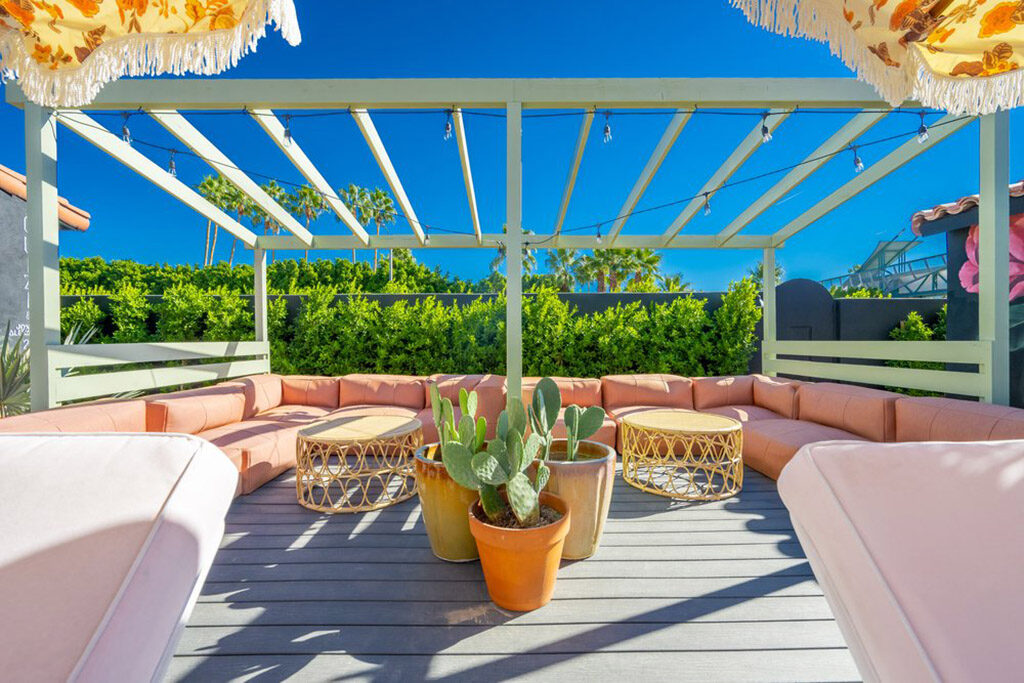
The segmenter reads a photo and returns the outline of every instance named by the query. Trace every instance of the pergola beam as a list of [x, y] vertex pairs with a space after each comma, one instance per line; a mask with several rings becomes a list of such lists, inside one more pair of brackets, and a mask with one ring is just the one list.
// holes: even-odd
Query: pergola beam
[[467, 140], [461, 108], [453, 108], [452, 115], [457, 140], [461, 166], [465, 184], [469, 208], [474, 231], [477, 237], [478, 243], [482, 241], [482, 234], [468, 150]]
[[830, 160], [833, 155], [844, 149], [856, 139], [886, 116], [888, 112], [862, 112], [854, 117], [808, 156], [801, 164], [794, 168], [746, 209], [717, 235], [720, 245], [724, 245], [764, 212], [775, 204]]
[[[696, 196], [691, 200], [663, 234], [663, 239], [667, 242], [676, 236], [702, 207], [706, 199], [712, 196], [754, 153], [762, 144], [762, 121], [759, 120], [739, 145], [704, 185]], [[769, 111], [769, 116], [764, 122], [772, 134], [794, 109], [782, 109], [774, 108]]]
[[337, 195], [335, 191], [293, 138], [285, 133], [285, 128], [272, 110], [256, 109], [249, 111], [251, 115], [313, 188], [320, 193], [336, 215], [352, 232], [360, 240], [360, 246], [365, 246], [370, 236], [349, 209]]
[[560, 234], [561, 232], [582, 160], [595, 112], [591, 109], [585, 112], [582, 119], [575, 146], [573, 158], [566, 180], [559, 209], [554, 228], [554, 234]]
[[621, 232], [623, 227], [662, 163], [691, 117], [691, 113], [684, 111], [677, 111], [673, 116], [644, 168], [619, 212], [610, 232], [609, 240], [614, 242]]
[[257, 235], [240, 224], [223, 211], [216, 207], [177, 178], [166, 171], [123, 140], [107, 130], [98, 123], [80, 111], [74, 110], [64, 110], [57, 115], [57, 119], [61, 124], [155, 185], [224, 229], [249, 247], [255, 246]]
[[947, 115], [929, 127], [930, 137], [922, 144], [915, 138], [906, 141], [892, 152], [857, 175], [782, 228], [772, 234], [772, 242], [774, 246], [781, 246], [790, 238], [826, 215], [847, 201], [967, 125], [975, 118], [970, 116]]
[[364, 137], [402, 212], [421, 245], [425, 242], [425, 233], [422, 226], [418, 220], [399, 177], [369, 114], [365, 109], [353, 109], [352, 116]]
[[174, 109], [151, 109], [147, 113], [198, 156], [258, 205], [268, 216], [302, 241], [308, 244], [312, 242], [312, 234], [244, 172], [237, 167], [219, 148], [192, 125], [188, 120]]
[[[479, 241], [475, 234], [444, 234], [432, 235], [429, 245], [420, 245], [414, 235], [391, 235], [371, 236], [368, 245], [364, 245], [351, 235], [314, 235], [312, 244], [307, 246], [293, 236], [259, 236], [256, 247], [267, 250], [340, 250], [358, 248], [396, 249], [403, 248], [445, 249], [456, 248], [474, 248], [493, 249], [507, 241], [507, 234], [483, 233]], [[599, 243], [594, 235], [574, 234], [556, 235], [529, 235], [524, 238], [524, 245], [528, 248], [568, 248], [591, 249], [625, 248], [709, 249], [717, 246], [715, 235], [680, 235], [666, 245], [660, 235], [621, 235], [614, 246], [607, 239]], [[763, 249], [771, 246], [771, 236], [739, 235], [723, 249]]]

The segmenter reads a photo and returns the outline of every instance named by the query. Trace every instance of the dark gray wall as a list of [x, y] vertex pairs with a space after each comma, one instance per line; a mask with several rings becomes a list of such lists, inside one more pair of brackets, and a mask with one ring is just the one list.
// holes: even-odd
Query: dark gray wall
[[0, 335], [6, 328], [7, 322], [11, 321], [12, 335], [28, 331], [28, 271], [25, 224], [26, 212], [26, 201], [0, 190], [0, 272]]

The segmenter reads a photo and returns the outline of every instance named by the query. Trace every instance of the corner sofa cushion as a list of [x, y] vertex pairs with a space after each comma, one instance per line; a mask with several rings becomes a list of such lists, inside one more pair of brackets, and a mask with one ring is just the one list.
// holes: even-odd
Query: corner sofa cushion
[[901, 442], [914, 441], [979, 441], [1009, 439], [1024, 439], [1024, 410], [998, 405], [945, 398], [913, 397], [896, 400], [896, 440]]
[[700, 412], [705, 412], [720, 415], [734, 419], [742, 423], [759, 420], [774, 419], [784, 419], [783, 416], [770, 410], [754, 405], [726, 405], [709, 408], [705, 408]]
[[823, 441], [863, 441], [864, 439], [852, 433], [808, 421], [784, 419], [769, 419], [743, 423], [743, 458], [744, 464], [773, 479], [777, 479], [783, 470], [800, 448], [808, 444]]
[[0, 432], [9, 433], [18, 432], [27, 433], [67, 432], [84, 433], [111, 432], [147, 432], [146, 417], [146, 403], [142, 400], [96, 402], [19, 415], [0, 419]]
[[818, 444], [802, 449], [780, 478], [778, 491], [790, 512], [801, 543], [865, 680], [894, 681], [945, 681], [1002, 680], [1024, 671], [1024, 650], [1020, 642], [1021, 615], [1024, 611], [1024, 592], [1020, 588], [1021, 569], [1024, 565], [1024, 528], [1018, 522], [1024, 504], [1024, 442], [1004, 441], [991, 443]]
[[337, 378], [318, 376], [307, 376], [297, 375], [282, 377], [282, 403], [292, 405], [304, 405], [321, 407], [330, 409], [339, 407], [339, 386]]
[[753, 394], [753, 377], [749, 376], [730, 376], [693, 378], [692, 382], [693, 398], [693, 407], [699, 410], [721, 406], [736, 405], [750, 405], [754, 403]]
[[[574, 404], [583, 407], [602, 406], [602, 385], [601, 380], [597, 379], [566, 377], [552, 377], [559, 390], [561, 401], [563, 407]], [[522, 381], [522, 399], [525, 405], [529, 406], [532, 400], [533, 392], [541, 377], [525, 377]]]
[[390, 405], [403, 407], [418, 411], [426, 407], [425, 401], [426, 389], [424, 379], [420, 377], [395, 375], [351, 374], [339, 378], [340, 396], [339, 406], [372, 405]]
[[[0, 668], [6, 681], [140, 681], [161, 680], [183, 623], [187, 620], [223, 536], [224, 520], [239, 475], [218, 449], [192, 436], [161, 434], [48, 434], [0, 436], [0, 598], [4, 619], [4, 643], [0, 650]], [[40, 462], [45, 462], [50, 476], [40, 476]]]
[[798, 396], [797, 389], [802, 383], [801, 381], [756, 374], [753, 378], [752, 389], [754, 405], [771, 410], [785, 418], [798, 419]]
[[242, 385], [245, 396], [245, 403], [243, 411], [243, 419], [247, 419], [265, 411], [276, 407], [282, 404], [282, 376], [275, 374], [254, 375], [224, 383]]
[[636, 375], [609, 375], [601, 378], [604, 409], [610, 413], [616, 408], [627, 406], [653, 406], [689, 409], [693, 407], [692, 379], [666, 374]]
[[195, 434], [224, 425], [241, 421], [244, 417], [246, 401], [245, 390], [242, 385], [235, 383], [226, 383], [214, 386], [147, 397], [147, 431]]
[[809, 421], [847, 431], [872, 441], [887, 442], [895, 440], [895, 402], [901, 395], [892, 392], [856, 386], [831, 383], [804, 383], [798, 389], [798, 411], [800, 420]]

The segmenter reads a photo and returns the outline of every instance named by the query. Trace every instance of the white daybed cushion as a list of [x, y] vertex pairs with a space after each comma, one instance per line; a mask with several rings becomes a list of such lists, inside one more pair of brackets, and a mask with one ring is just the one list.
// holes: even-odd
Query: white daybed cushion
[[1024, 672], [1024, 472], [1024, 441], [967, 443], [878, 443], [825, 442], [804, 446], [784, 470], [777, 484], [800, 540], [865, 680], [902, 682], [1008, 680]]
[[235, 490], [238, 472], [225, 455], [211, 444], [186, 434], [0, 435], [0, 631], [0, 677], [20, 681], [141, 681], [159, 678], [166, 666], [223, 535], [224, 519]]

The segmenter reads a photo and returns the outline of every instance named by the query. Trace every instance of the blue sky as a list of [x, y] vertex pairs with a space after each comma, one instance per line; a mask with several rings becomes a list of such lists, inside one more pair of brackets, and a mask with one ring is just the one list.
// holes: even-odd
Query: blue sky
[[[447, 0], [362, 3], [297, 0], [303, 45], [292, 49], [273, 32], [226, 77], [741, 77], [851, 76], [824, 45], [768, 34], [748, 24], [727, 2], [617, 2], [557, 3], [526, 0], [469, 5]], [[62, 236], [61, 255], [129, 258], [144, 262], [196, 262], [201, 260], [206, 221], [64, 129], [60, 130], [59, 181], [61, 194], [93, 214], [88, 234]], [[778, 255], [789, 277], [821, 278], [839, 274], [862, 260], [879, 240], [907, 233], [912, 212], [978, 190], [977, 124], [972, 124], [799, 234]], [[433, 113], [414, 116], [378, 116], [375, 120], [421, 222], [461, 231], [472, 230], [455, 141], [443, 141], [444, 115]], [[565, 224], [566, 228], [613, 220], [669, 119], [665, 116], [613, 116], [613, 142], [601, 143], [602, 120], [596, 120]], [[641, 200], [640, 209], [693, 196], [755, 123], [752, 118], [703, 116], [692, 119]], [[551, 232], [580, 121], [577, 117], [527, 119], [524, 130], [524, 226], [539, 233]], [[293, 135], [333, 185], [387, 186], [354, 123], [344, 116], [292, 120]], [[253, 121], [243, 116], [194, 116], [191, 120], [242, 168], [295, 183], [303, 179]], [[500, 231], [504, 218], [504, 121], [468, 115], [466, 125], [483, 230]], [[733, 178], [744, 179], [801, 160], [847, 120], [849, 115], [809, 114], [790, 118]], [[665, 270], [680, 273], [700, 289], [720, 289], [760, 258], [756, 251], [665, 251]], [[851, 154], [834, 159], [750, 227], [749, 234], [768, 233], [780, 227], [853, 176]], [[717, 232], [781, 176], [776, 176], [718, 193], [710, 216], [697, 215], [685, 230], [692, 234]], [[469, 279], [486, 275], [491, 252], [420, 250], [415, 257]], [[6, 131], [0, 162], [19, 171], [24, 169], [21, 111], [0, 103], [0, 129]], [[681, 209], [676, 207], [637, 215], [627, 222], [626, 233], [661, 233]], [[866, 142], [917, 129], [916, 116], [890, 116], [863, 136]], [[153, 122], [136, 115], [130, 123], [135, 138], [174, 147], [174, 139]], [[210, 170], [201, 160], [177, 157], [178, 177], [194, 185]], [[893, 141], [860, 151], [868, 166], [900, 143]], [[1024, 176], [1024, 155], [1011, 145], [1011, 180]], [[330, 214], [312, 227], [317, 234], [344, 233]], [[941, 238], [931, 238], [914, 252], [923, 256], [945, 250]], [[118, 132], [121, 119], [107, 115], [99, 120]], [[230, 240], [221, 238], [217, 256], [226, 259]], [[138, 147], [163, 165], [165, 153]], [[1023, 120], [1018, 110], [1011, 115], [1013, 133]], [[401, 218], [394, 230], [409, 230]]]

